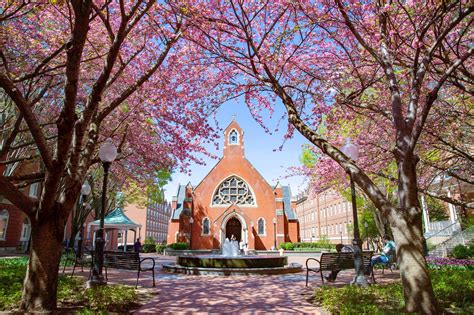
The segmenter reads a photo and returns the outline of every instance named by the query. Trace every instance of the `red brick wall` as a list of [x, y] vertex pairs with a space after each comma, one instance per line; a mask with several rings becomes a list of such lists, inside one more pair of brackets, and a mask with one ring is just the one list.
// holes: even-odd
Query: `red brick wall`
[[[134, 204], [129, 204], [124, 207], [124, 214], [128, 217], [134, 222], [141, 225], [141, 229], [137, 229], [137, 235], [140, 239], [142, 244], [144, 243], [145, 239], [147, 223], [147, 208]], [[129, 229], [127, 241], [127, 244], [132, 244], [136, 241], [133, 238], [135, 233]]]
[[[277, 231], [279, 243], [285, 241], [285, 234], [293, 233], [286, 238], [298, 240], [297, 228], [289, 229], [286, 219], [283, 213], [283, 203], [279, 198], [277, 202], [276, 197], [281, 198], [282, 192], [280, 187], [274, 190], [244, 156], [244, 149], [243, 132], [234, 120], [226, 129], [224, 133], [225, 142], [224, 149], [224, 155], [205, 178], [195, 187], [192, 196], [192, 213], [194, 221], [192, 228], [192, 249], [219, 249], [225, 238], [223, 230], [228, 219], [233, 216], [237, 216], [247, 230], [243, 232], [246, 236], [242, 235], [242, 240], [247, 240], [250, 249], [270, 249], [274, 244], [275, 231], [273, 222], [273, 218], [277, 217]], [[252, 190], [256, 204], [255, 206], [232, 205], [216, 206], [211, 205], [213, 196], [218, 186], [225, 180], [232, 176], [237, 176], [246, 182]], [[170, 223], [168, 233], [168, 243], [175, 242], [175, 232], [187, 233], [189, 226], [186, 215], [181, 215], [180, 220], [174, 220]], [[235, 129], [239, 134], [239, 144], [228, 144], [228, 138], [230, 132]], [[205, 217], [210, 218], [210, 235], [202, 235], [202, 225]], [[262, 217], [265, 221], [265, 235], [257, 235], [258, 221]], [[275, 210], [280, 209], [282, 214], [277, 216]], [[176, 206], [176, 202], [173, 202], [173, 210]], [[182, 241], [189, 241], [183, 237]]]
[[[272, 188], [244, 156], [244, 149], [243, 132], [234, 120], [227, 128], [224, 134], [225, 138], [224, 156], [212, 170], [194, 190], [193, 199], [193, 211], [194, 221], [192, 234], [193, 246], [194, 249], [214, 248], [220, 248], [224, 238], [221, 231], [221, 227], [225, 218], [228, 218], [227, 213], [235, 212], [239, 214], [240, 218], [244, 220], [247, 227], [248, 246], [252, 249], [269, 249], [273, 243], [273, 227], [272, 220], [275, 215], [275, 200]], [[216, 189], [222, 181], [233, 175], [239, 177], [245, 181], [251, 188], [257, 205], [252, 207], [238, 206], [217, 206], [211, 206], [212, 197]], [[237, 145], [231, 145], [227, 143], [228, 136], [232, 129], [238, 130], [240, 143]], [[202, 229], [202, 222], [205, 217], [209, 217], [211, 223], [210, 236], [205, 236], [201, 235]], [[266, 235], [262, 236], [256, 234], [257, 223], [259, 218], [264, 218], [266, 225]], [[254, 234], [251, 230], [251, 221], [254, 225]], [[222, 215], [225, 210], [227, 215]]]
[[23, 223], [26, 216], [13, 205], [7, 204], [0, 204], [0, 211], [4, 210], [8, 210], [9, 217], [6, 236], [5, 240], [0, 240], [0, 247], [12, 248], [16, 248], [19, 244], [22, 230]]

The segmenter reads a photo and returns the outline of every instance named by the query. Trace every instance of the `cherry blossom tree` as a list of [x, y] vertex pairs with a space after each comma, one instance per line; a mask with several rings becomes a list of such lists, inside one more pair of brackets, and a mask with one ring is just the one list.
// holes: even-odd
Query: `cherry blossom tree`
[[[234, 76], [226, 82], [237, 93], [244, 93], [247, 104], [258, 121], [265, 110], [272, 111], [273, 107], [280, 104], [286, 108], [290, 135], [295, 128], [341, 169], [350, 173], [358, 186], [389, 221], [395, 238], [407, 311], [434, 314], [439, 313], [423, 253], [423, 240], [420, 205], [418, 199], [418, 149], [421, 139], [436, 112], [443, 114], [450, 99], [456, 94], [472, 101], [472, 38], [471, 17], [474, 7], [470, 1], [431, 2], [399, 1], [362, 2], [333, 0], [311, 1], [213, 1], [209, 4], [195, 3], [187, 7], [187, 14], [195, 21], [193, 31], [188, 32], [189, 38], [205, 49], [208, 58], [219, 64], [219, 68]], [[338, 119], [342, 115], [356, 126], [359, 122], [355, 114], [364, 114], [373, 121], [373, 129], [361, 130], [373, 145], [386, 140], [389, 151], [384, 150], [385, 161], [372, 165], [369, 157], [357, 163], [351, 160], [338, 149], [343, 144], [341, 139], [333, 139], [324, 135], [319, 128], [323, 119]], [[393, 162], [397, 187], [397, 201], [392, 203], [373, 181], [366, 166], [383, 167]], [[341, 131], [327, 129], [328, 134]]]
[[[22, 295], [21, 310], [29, 312], [50, 311], [56, 308], [57, 277], [62, 245], [64, 226], [79, 196], [81, 186], [91, 167], [100, 163], [97, 152], [100, 145], [106, 138], [112, 138], [119, 149], [118, 160], [112, 164], [112, 171], [118, 180], [132, 178], [145, 185], [153, 179], [148, 175], [160, 169], [170, 170], [176, 167], [188, 168], [190, 161], [201, 162], [196, 153], [206, 153], [202, 146], [204, 142], [214, 140], [217, 135], [205, 120], [221, 100], [215, 97], [225, 95], [218, 91], [220, 77], [209, 71], [204, 63], [194, 57], [192, 44], [182, 40], [188, 26], [178, 7], [152, 0], [121, 1], [99, 0], [72, 0], [68, 1], [1, 1], [0, 91], [2, 95], [2, 109], [9, 115], [2, 127], [3, 146], [0, 151], [0, 159], [3, 173], [0, 177], [1, 194], [29, 217], [32, 225], [30, 257]], [[23, 188], [35, 181], [43, 183], [39, 199], [33, 199], [23, 192]]]

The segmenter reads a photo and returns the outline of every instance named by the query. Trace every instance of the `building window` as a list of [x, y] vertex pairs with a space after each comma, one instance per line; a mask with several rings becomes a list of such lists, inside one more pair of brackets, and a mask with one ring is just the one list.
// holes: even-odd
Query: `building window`
[[30, 185], [29, 190], [29, 196], [32, 197], [36, 198], [38, 197], [39, 183], [34, 183]]
[[0, 213], [0, 240], [5, 240], [6, 238], [7, 229], [9, 217], [9, 214], [7, 210], [2, 210]]
[[257, 231], [258, 235], [265, 235], [265, 220], [263, 218], [259, 218], [258, 221], [258, 227]]
[[203, 219], [202, 224], [202, 235], [210, 235], [210, 222], [209, 217], [208, 219], [207, 217]]
[[241, 205], [255, 205], [255, 200], [251, 191], [247, 183], [241, 179], [233, 176], [223, 182], [217, 189], [214, 195], [212, 203], [214, 205], [227, 205], [235, 203]]
[[238, 144], [238, 134], [236, 130], [232, 130], [229, 135], [229, 144]]

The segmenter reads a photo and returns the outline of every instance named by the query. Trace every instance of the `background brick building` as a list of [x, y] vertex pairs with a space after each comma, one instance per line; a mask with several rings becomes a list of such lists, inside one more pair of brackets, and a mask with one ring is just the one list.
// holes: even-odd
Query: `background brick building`
[[179, 186], [177, 196], [173, 198], [172, 205], [173, 212], [168, 233], [168, 243], [172, 243], [177, 241], [191, 243], [191, 249], [216, 249], [221, 248], [223, 241], [233, 235], [251, 249], [269, 249], [281, 242], [296, 242], [299, 238], [298, 222], [294, 212], [295, 204], [291, 197], [291, 191], [289, 187], [278, 184], [272, 188], [269, 184], [245, 157], [244, 150], [243, 131], [236, 122], [232, 121], [224, 132], [224, 145], [223, 156], [206, 177], [195, 188], [191, 184]]
[[[169, 220], [171, 216], [171, 204], [165, 200], [161, 204], [148, 198], [147, 207], [142, 207], [138, 205], [132, 204], [125, 206], [125, 213], [130, 219], [139, 224], [141, 224], [141, 228], [139, 230], [139, 236], [142, 244], [146, 238], [152, 238], [158, 243], [162, 243], [167, 241], [168, 229]], [[129, 239], [128, 244], [133, 240]]]
[[304, 242], [315, 242], [322, 238], [326, 238], [333, 243], [341, 243], [350, 244], [352, 239], [352, 234], [348, 230], [348, 225], [352, 224], [352, 212], [351, 203], [344, 198], [336, 191], [332, 189], [327, 189], [319, 193], [309, 190], [301, 193], [297, 196], [296, 205], [296, 216], [299, 218], [301, 239]]

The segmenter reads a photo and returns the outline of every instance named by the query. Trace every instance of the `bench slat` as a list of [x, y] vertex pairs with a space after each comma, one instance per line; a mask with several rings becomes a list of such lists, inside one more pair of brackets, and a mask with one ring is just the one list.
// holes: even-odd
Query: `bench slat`
[[114, 252], [106, 251], [104, 254], [105, 257], [104, 262], [105, 266], [109, 268], [124, 269], [134, 270], [138, 270], [140, 266], [140, 259], [138, 253], [122, 252]]
[[[354, 257], [352, 252], [342, 252], [340, 253], [322, 253], [320, 260], [320, 270], [323, 271], [339, 270], [346, 269], [350, 269], [354, 268]], [[363, 252], [362, 254], [364, 267], [369, 267], [370, 263], [372, 252]]]

